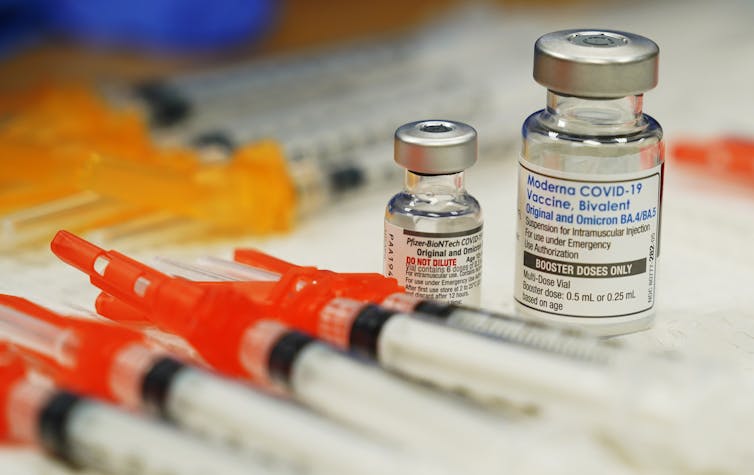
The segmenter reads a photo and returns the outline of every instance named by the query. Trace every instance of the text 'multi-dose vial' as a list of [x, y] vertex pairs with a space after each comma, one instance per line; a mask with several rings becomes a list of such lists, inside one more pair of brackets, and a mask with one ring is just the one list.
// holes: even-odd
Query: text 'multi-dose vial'
[[547, 89], [547, 107], [531, 115], [523, 125], [523, 148], [519, 166], [517, 243], [515, 293], [518, 310], [522, 315], [576, 326], [596, 334], [611, 335], [640, 330], [649, 326], [654, 318], [655, 280], [659, 247], [663, 168], [662, 128], [655, 120], [642, 112], [642, 93], [656, 86], [659, 47], [651, 40], [631, 33], [603, 30], [568, 30], [547, 34], [536, 40], [534, 57], [534, 78]]
[[395, 161], [406, 169], [404, 189], [390, 200], [386, 208], [384, 238], [384, 275], [396, 278], [408, 293], [424, 298], [456, 303], [479, 304], [482, 266], [482, 217], [479, 202], [464, 189], [464, 170], [477, 161], [477, 134], [474, 128], [463, 123], [444, 120], [429, 120], [405, 124], [397, 129], [395, 135]]

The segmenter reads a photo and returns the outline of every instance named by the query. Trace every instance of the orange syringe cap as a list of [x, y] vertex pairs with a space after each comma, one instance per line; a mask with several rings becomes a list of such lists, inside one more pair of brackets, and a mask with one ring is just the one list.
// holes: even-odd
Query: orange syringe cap
[[237, 249], [234, 254], [234, 258], [237, 262], [280, 275], [279, 280], [271, 285], [266, 295], [253, 296], [278, 312], [278, 316], [297, 328], [314, 335], [318, 334], [318, 324], [320, 311], [333, 299], [343, 297], [366, 302], [378, 303], [393, 294], [405, 291], [395, 279], [386, 277], [377, 273], [341, 273], [305, 266], [300, 266], [281, 260], [255, 249]]
[[683, 140], [675, 142], [671, 149], [672, 158], [680, 163], [691, 165], [697, 169], [709, 173], [727, 176], [738, 181], [754, 182], [754, 140], [734, 137], [724, 137], [705, 141], [695, 140]]
[[101, 300], [97, 308], [102, 315], [113, 320], [130, 320], [134, 318], [133, 308], [161, 330], [181, 336], [195, 348], [211, 366], [230, 374], [241, 375], [245, 373], [238, 357], [238, 350], [243, 331], [264, 315], [264, 309], [228, 282], [198, 283], [168, 276], [115, 251], [106, 251], [66, 231], [60, 231], [53, 240], [51, 246], [53, 252], [63, 260], [89, 275], [94, 285], [121, 302]]
[[[61, 315], [20, 297], [8, 295], [0, 295], [0, 307], [15, 310], [14, 319], [8, 319], [6, 323], [8, 338], [19, 352], [44, 364], [43, 370], [62, 386], [95, 396], [110, 399], [114, 398], [110, 382], [113, 361], [122, 350], [132, 344], [146, 344], [146, 337], [141, 333], [103, 321], [90, 320]], [[42, 330], [47, 334], [44, 340], [35, 341], [35, 333]], [[48, 325], [40, 327], [40, 321]]]

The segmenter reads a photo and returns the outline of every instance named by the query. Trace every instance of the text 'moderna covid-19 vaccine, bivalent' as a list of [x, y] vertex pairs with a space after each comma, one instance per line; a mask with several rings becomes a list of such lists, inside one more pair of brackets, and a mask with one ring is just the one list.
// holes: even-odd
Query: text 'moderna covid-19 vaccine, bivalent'
[[448, 302], [470, 304], [479, 304], [482, 266], [482, 218], [480, 206], [476, 199], [467, 192], [464, 185], [464, 170], [477, 161], [477, 134], [474, 128], [464, 123], [445, 120], [426, 120], [405, 124], [397, 129], [395, 135], [395, 162], [406, 168], [404, 189], [390, 200], [386, 208], [384, 227], [384, 275], [396, 278], [408, 293], [423, 298]]
[[519, 163], [518, 208], [515, 296], [518, 312], [525, 316], [576, 326], [596, 334], [611, 335], [640, 330], [649, 326], [654, 318], [655, 282], [659, 250], [663, 171], [662, 129], [654, 119], [642, 112], [643, 93], [657, 85], [659, 47], [651, 40], [635, 34], [605, 30], [567, 30], [547, 34], [536, 40], [534, 57], [534, 79], [548, 89], [546, 108], [529, 116], [523, 126], [523, 148]]

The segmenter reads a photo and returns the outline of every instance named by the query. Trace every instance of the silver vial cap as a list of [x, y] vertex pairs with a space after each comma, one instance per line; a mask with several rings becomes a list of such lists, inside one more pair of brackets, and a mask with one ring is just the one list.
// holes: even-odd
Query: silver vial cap
[[659, 48], [657, 44], [645, 37], [625, 32], [606, 30], [583, 29], [558, 31], [541, 36], [535, 43], [533, 75], [536, 81], [551, 90], [563, 94], [588, 98], [614, 98], [640, 94], [655, 87], [658, 80], [658, 62]]
[[477, 133], [474, 128], [464, 123], [446, 120], [424, 120], [406, 124], [398, 128], [395, 133], [394, 150], [394, 158], [396, 163], [413, 172], [424, 174], [450, 174], [459, 172], [473, 165], [477, 159]]

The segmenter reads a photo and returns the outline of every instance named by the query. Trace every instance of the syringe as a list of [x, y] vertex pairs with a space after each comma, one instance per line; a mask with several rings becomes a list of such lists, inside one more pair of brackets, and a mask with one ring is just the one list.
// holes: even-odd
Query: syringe
[[[101, 98], [85, 87], [60, 85], [39, 90], [31, 88], [17, 104], [8, 108], [8, 115], [0, 126], [0, 148], [3, 154], [19, 158], [17, 166], [0, 168], [0, 181], [11, 183], [19, 190], [0, 194], [0, 208], [12, 213], [1, 217], [0, 250], [36, 243], [41, 239], [48, 239], [63, 224], [77, 230], [104, 228], [103, 234], [111, 234], [150, 232], [149, 227], [154, 225], [171, 230], [202, 227], [218, 232], [240, 231], [265, 232], [285, 229], [291, 224], [295, 211], [294, 185], [281, 149], [269, 141], [257, 144], [245, 144], [234, 151], [229, 160], [215, 161], [185, 148], [162, 148], [154, 144], [145, 125], [134, 111], [112, 108]], [[238, 218], [244, 207], [253, 212], [253, 219]], [[137, 220], [137, 225], [122, 230], [121, 223]], [[135, 187], [141, 190], [137, 195], [132, 192]], [[274, 208], [268, 215], [263, 210]]]
[[[561, 464], [543, 469], [541, 457], [510, 450], [515, 439], [527, 439], [524, 428], [504, 425], [498, 417], [483, 413], [440, 395], [389, 376], [376, 368], [347, 357], [301, 333], [287, 329], [277, 322], [261, 319], [253, 314], [265, 312], [264, 308], [254, 304], [234, 287], [224, 282], [197, 283], [168, 277], [113, 251], [105, 251], [62, 230], [52, 242], [53, 253], [88, 274], [93, 284], [117, 299], [99, 299], [98, 312], [116, 320], [134, 307], [163, 329], [185, 337], [208, 362], [218, 369], [232, 374], [245, 373], [260, 381], [274, 381], [300, 401], [335, 418], [424, 454], [431, 450], [435, 456], [457, 467], [465, 467], [479, 473], [495, 472], [510, 467], [537, 467], [541, 473], [564, 470]], [[538, 443], [544, 452], [564, 450], [564, 442], [559, 440], [558, 445]], [[583, 462], [590, 465], [598, 455], [593, 454]]]
[[[304, 178], [296, 182], [301, 212], [318, 206], [312, 202], [333, 200], [341, 192], [391, 180], [396, 170], [389, 159], [392, 133], [397, 125], [421, 117], [453, 117], [495, 132], [489, 135], [485, 146], [512, 141], [512, 137], [500, 135], [495, 118], [501, 117], [495, 104], [512, 102], [502, 91], [521, 91], [511, 83], [511, 75], [497, 65], [501, 63], [501, 51], [493, 46], [510, 34], [510, 26], [503, 26], [496, 10], [479, 8], [473, 12], [452, 12], [447, 19], [392, 42], [375, 42], [370, 49], [359, 43], [342, 51], [314, 51], [302, 58], [289, 57], [243, 64], [233, 67], [174, 76], [137, 89], [155, 117], [171, 117], [168, 121], [152, 121], [158, 136], [165, 135], [169, 142], [234, 144], [271, 137], [281, 143], [291, 163], [291, 175]], [[504, 52], [506, 58], [516, 59], [518, 52]]]
[[278, 473], [257, 465], [253, 461], [218, 447], [207, 445], [173, 430], [68, 391], [35, 381], [28, 376], [24, 363], [5, 347], [1, 347], [0, 361], [0, 439], [39, 446], [60, 459], [77, 466], [96, 469], [114, 475], [129, 475], [137, 472], [141, 475], [204, 475], [208, 473], [219, 473], [230, 475]]
[[375, 273], [369, 274], [338, 273], [299, 266], [276, 258], [254, 249], [236, 249], [233, 261], [207, 257], [199, 259], [199, 267], [216, 275], [239, 281], [253, 281], [280, 282], [276, 295], [285, 293], [284, 286], [290, 291], [290, 282], [296, 282], [299, 291], [308, 286], [307, 309], [312, 309], [312, 299], [322, 305], [328, 298], [343, 297], [379, 304], [386, 308], [407, 313], [418, 313], [437, 320], [450, 327], [500, 339], [510, 343], [571, 357], [575, 359], [605, 362], [612, 358], [620, 345], [619, 341], [599, 339], [570, 330], [562, 330], [556, 327], [528, 321], [514, 315], [493, 312], [482, 309], [443, 303], [415, 297], [408, 294], [394, 280]]
[[[478, 473], [501, 470], [512, 473], [571, 473], [572, 469], [584, 473], [601, 473], [605, 470], [618, 474], [633, 472], [582, 434], [568, 430], [567, 436], [559, 428], [548, 432], [538, 425], [532, 426], [517, 420], [514, 433], [502, 434], [505, 428], [501, 427], [498, 436], [507, 439], [499, 448], [499, 456], [505, 458], [504, 466], [497, 467], [493, 459], [491, 467], [484, 467], [486, 462], [481, 458], [484, 448], [463, 444], [463, 449], [474, 458], [472, 463], [466, 462], [463, 468]], [[272, 353], [295, 350], [296, 341], [302, 334], [291, 332], [277, 322], [263, 321], [257, 325], [255, 333], [249, 337], [255, 339], [261, 348], [255, 355], [244, 355], [257, 381], [274, 384], [277, 389], [288, 380], [290, 389], [295, 389], [296, 380], [312, 377], [305, 373], [292, 377], [284, 373], [292, 366], [291, 372], [309, 371], [309, 365], [297, 370], [301, 364], [294, 361], [290, 366], [280, 364], [279, 353], [276, 358]], [[103, 293], [97, 299], [97, 308], [116, 319], [118, 315], [132, 316], [134, 312], [139, 315], [138, 311], [107, 294]], [[377, 388], [373, 385], [366, 385], [365, 390], [379, 390], [380, 396], [391, 396], [388, 400], [395, 407], [405, 408], [407, 401], [393, 394], [385, 394], [384, 388]], [[340, 374], [341, 378], [358, 385], [364, 384], [363, 378], [352, 379], [349, 374]], [[342, 385], [342, 380], [337, 388], [347, 393], [354, 391]], [[283, 344], [266, 351], [276, 341]], [[258, 360], [269, 353], [268, 362]], [[536, 456], [530, 451], [535, 445], [537, 449]], [[345, 399], [346, 407], [353, 406]], [[416, 449], [415, 444], [404, 444]], [[383, 417], [381, 412], [373, 417]], [[308, 392], [314, 388], [310, 383]], [[465, 432], [462, 427], [456, 427], [460, 431]], [[333, 403], [341, 403], [342, 398]]]
[[[209, 109], [233, 110], [239, 108], [239, 98], [248, 110], [249, 102], [266, 104], [272, 96], [276, 98], [275, 105], [305, 101], [315, 95], [334, 90], [339, 91], [360, 84], [359, 78], [369, 72], [402, 65], [408, 60], [402, 52], [404, 46], [400, 41], [384, 41], [358, 44], [343, 48], [331, 48], [324, 52], [315, 51], [296, 56], [278, 56], [225, 68], [218, 68], [186, 75], [178, 75], [159, 81], [137, 85], [135, 93], [145, 101], [152, 119], [152, 125], [157, 128], [179, 125], [184, 122], [193, 122], [196, 114]], [[247, 94], [252, 94], [254, 101], [243, 101]]]
[[[136, 208], [144, 215], [149, 210], [163, 209], [180, 216], [197, 219], [225, 229], [238, 229], [262, 232], [287, 228], [292, 218], [295, 197], [286, 162], [278, 145], [270, 140], [240, 147], [235, 151], [231, 160], [204, 164], [195, 153], [179, 149], [149, 151], [149, 160], [122, 154], [109, 154], [86, 142], [72, 142], [59, 149], [38, 144], [0, 142], [3, 152], [29, 158], [21, 165], [0, 170], [0, 177], [30, 182], [65, 183], [71, 186], [72, 191], [85, 190], [99, 195], [104, 203], [108, 198], [123, 207]], [[262, 198], [272, 212], [268, 214], [261, 213], [259, 203]], [[248, 213], [249, 219], [239, 219], [239, 214]], [[141, 190], [139, 194], [132, 193], [135, 186]]]
[[705, 173], [717, 175], [723, 178], [749, 185], [754, 181], [754, 139], [740, 137], [721, 137], [704, 141], [694, 140], [676, 141], [671, 150], [671, 155], [676, 162]]
[[[327, 117], [326, 124], [338, 123], [335, 128], [346, 126], [353, 110], [362, 110], [359, 102], [366, 101], [375, 119], [383, 118], [390, 130], [418, 115], [399, 116], [405, 109], [405, 99], [396, 97], [402, 93], [408, 100], [419, 95], [408, 90], [415, 87], [425, 95], [421, 103], [426, 112], [418, 116], [448, 117], [449, 110], [436, 107], [436, 101], [458, 91], [483, 98], [480, 105], [484, 108], [496, 89], [506, 89], [506, 76], [486, 80], [500, 59], [500, 49], [493, 47], [510, 31], [501, 22], [496, 10], [477, 8], [475, 12], [453, 11], [444, 22], [435, 22], [419, 31], [390, 41], [361, 42], [339, 50], [329, 49], [309, 52], [302, 57], [291, 56], [251, 62], [233, 67], [174, 76], [137, 89], [137, 94], [145, 100], [153, 116], [172, 119], [152, 121], [157, 130], [169, 124], [169, 132], [190, 136], [218, 128], [231, 137], [238, 136], [231, 128], [247, 135], [268, 127], [277, 132], [301, 117], [308, 128], [321, 122], [320, 117]], [[451, 87], [438, 94], [425, 93], [436, 90], [442, 81], [447, 81]], [[304, 111], [314, 102], [315, 115], [313, 123]], [[507, 58], [516, 58], [516, 51], [504, 52]], [[361, 137], [373, 127], [362, 126]], [[253, 117], [264, 118], [254, 124], [248, 122]], [[468, 114], [479, 114], [479, 107], [474, 107]], [[362, 124], [365, 115], [361, 114], [355, 124]], [[165, 109], [179, 112], [165, 114]], [[452, 114], [457, 119], [469, 119]], [[281, 110], [282, 117], [274, 117]], [[383, 110], [372, 111], [375, 106]], [[283, 137], [272, 135], [283, 141]]]
[[[195, 267], [164, 259], [159, 262], [171, 272], [184, 278], [206, 280], [224, 277], [230, 281], [257, 281], [260, 285], [238, 287], [257, 294], [250, 297], [261, 299], [282, 314], [295, 315], [289, 323], [342, 349], [357, 352], [370, 359], [375, 359], [386, 368], [447, 389], [460, 391], [485, 402], [513, 400], [526, 406], [534, 402], [552, 406], [552, 389], [561, 387], [560, 376], [551, 376], [554, 370], [567, 381], [583, 380], [581, 385], [569, 385], [558, 393], [559, 404], [585, 403], [591, 398], [599, 402], [603, 395], [584, 383], [594, 378], [586, 362], [604, 362], [615, 349], [597, 339], [567, 335], [557, 330], [512, 319], [502, 321], [507, 333], [494, 339], [442, 325], [443, 310], [456, 309], [452, 306], [417, 299], [395, 290], [400, 288], [394, 281], [377, 274], [341, 274], [309, 268], [296, 267], [255, 251], [253, 257], [260, 267], [256, 268], [235, 262], [205, 256]], [[408, 308], [411, 304], [439, 316], [434, 318], [412, 311], [391, 310], [391, 308]], [[390, 304], [390, 308], [365, 303], [374, 300]], [[563, 355], [576, 360], [572, 365], [556, 357]], [[277, 273], [285, 266], [289, 267], [289, 272]], [[542, 367], [541, 371], [531, 371], [534, 366]], [[502, 336], [507, 344], [495, 341]], [[337, 297], [352, 296], [357, 299]]]
[[[644, 355], [614, 343], [524, 321], [511, 316], [417, 299], [389, 288], [391, 280], [375, 274], [340, 274], [295, 266], [257, 251], [238, 250], [235, 259], [254, 263], [253, 269], [236, 262], [204, 258], [199, 267], [236, 280], [253, 279], [270, 286], [277, 279], [278, 286], [267, 294], [271, 306], [280, 306], [297, 317], [289, 322], [340, 347], [352, 349], [392, 370], [448, 389], [459, 390], [484, 401], [503, 399], [538, 405], [543, 409], [571, 415], [581, 424], [585, 421], [639, 458], [655, 465], [659, 459], [681, 467], [710, 467], [720, 463], [719, 453], [730, 452], [726, 460], [734, 466], [746, 466], [751, 457], [746, 448], [721, 431], [719, 445], [704, 443], [705, 450], [699, 450], [693, 442], [674, 444], [668, 441], [704, 436], [691, 428], [698, 422], [698, 413], [717, 414], [706, 423], [710, 431], [719, 430], [720, 420], [730, 421], [749, 413], [752, 408], [735, 400], [721, 410], [716, 399], [745, 387], [726, 371], [708, 371], [668, 357]], [[386, 303], [391, 309], [365, 303], [370, 301]], [[260, 286], [247, 288], [264, 296]], [[342, 299], [337, 296], [350, 296], [357, 300]]]
[[0, 296], [0, 339], [16, 345], [21, 351], [45, 362], [48, 370], [57, 382], [80, 392], [120, 403], [130, 407], [150, 408], [163, 418], [191, 431], [256, 452], [273, 456], [279, 462], [289, 462], [316, 473], [348, 473], [359, 474], [400, 473], [411, 466], [412, 461], [400, 453], [369, 441], [351, 432], [287, 403], [265, 396], [241, 384], [221, 378], [178, 361], [164, 351], [151, 345], [142, 334], [105, 323], [62, 316], [18, 297]]

